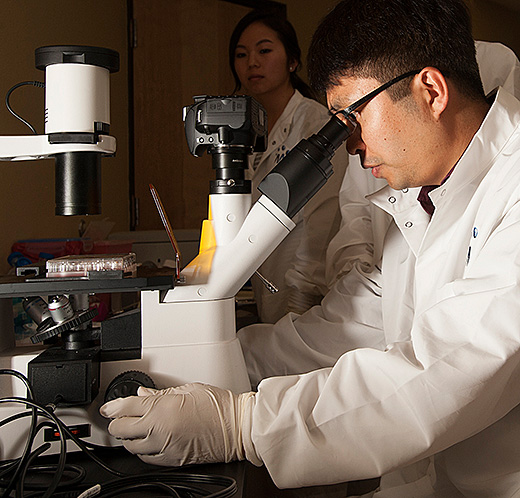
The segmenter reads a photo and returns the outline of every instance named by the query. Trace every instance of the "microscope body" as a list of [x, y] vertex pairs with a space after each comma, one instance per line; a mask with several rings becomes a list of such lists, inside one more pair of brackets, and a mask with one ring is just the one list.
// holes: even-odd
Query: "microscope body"
[[[292, 218], [321, 187], [332, 173], [331, 158], [336, 150], [352, 132], [354, 125], [348, 126], [334, 116], [315, 136], [301, 142], [268, 174], [258, 188], [263, 194], [251, 208], [251, 186], [244, 173], [248, 166], [248, 155], [254, 150], [264, 150], [267, 126], [265, 111], [250, 97], [203, 97], [196, 97], [193, 105], [184, 109], [186, 137], [191, 153], [197, 156], [207, 151], [212, 157], [217, 179], [211, 182], [208, 219], [203, 222], [200, 253], [181, 273], [181, 281], [171, 290], [165, 292], [155, 291], [142, 293], [141, 307], [144, 345], [154, 357], [161, 354], [174, 359], [171, 370], [175, 383], [161, 382], [161, 387], [195, 381], [213, 384], [238, 392], [249, 391], [250, 386], [240, 346], [236, 337], [235, 312], [235, 296], [257, 269], [295, 226]], [[161, 353], [166, 347], [169, 353]]]
[[[37, 68], [45, 71], [45, 83], [30, 82], [45, 89], [45, 134], [0, 137], [0, 161], [24, 161], [50, 158], [55, 161], [55, 215], [93, 215], [101, 213], [101, 157], [115, 155], [116, 139], [110, 135], [110, 73], [119, 71], [119, 54], [113, 50], [97, 47], [68, 45], [41, 47], [35, 51], [35, 63]], [[12, 297], [20, 295], [17, 285], [6, 284], [0, 300], [0, 368], [16, 370], [27, 377], [32, 362], [51, 349], [48, 345], [15, 347], [12, 313]], [[72, 406], [58, 407], [57, 412], [69, 426], [78, 427], [81, 436], [90, 436], [101, 444], [107, 444], [108, 436], [104, 435], [106, 424], [102, 421], [97, 422], [96, 405], [78, 407]], [[0, 460], [18, 457], [28, 436], [28, 421], [23, 418], [10, 423], [0, 439]], [[88, 370], [99, 365], [98, 354], [91, 356], [87, 349], [65, 352], [68, 357], [67, 364], [73, 370]], [[1, 396], [25, 398], [28, 394], [23, 384], [11, 376], [1, 375], [0, 380]], [[84, 392], [87, 400], [90, 392], [96, 393], [99, 382], [96, 371], [84, 376], [95, 386], [75, 385], [71, 382], [70, 391]], [[1, 404], [0, 409], [0, 421], [23, 410], [23, 405]], [[54, 293], [41, 288], [40, 283], [35, 283], [39, 290], [35, 292], [28, 290], [27, 296], [50, 295]], [[50, 453], [60, 448], [53, 435], [38, 436], [52, 443]], [[52, 384], [52, 376], [42, 379], [42, 384]], [[74, 328], [81, 332], [84, 324]], [[79, 362], [74, 356], [85, 357]], [[62, 369], [56, 364], [57, 371]]]
[[167, 384], [159, 371], [154, 373], [155, 361], [151, 363], [151, 375], [159, 381], [162, 387], [196, 381], [216, 385], [238, 393], [250, 390], [250, 385], [240, 345], [236, 336], [235, 309], [235, 296], [259, 266], [294, 226], [293, 222], [268, 199], [263, 197], [249, 210], [251, 194], [210, 195], [211, 218], [205, 221], [201, 241], [201, 253], [181, 271], [181, 280], [170, 292], [146, 291], [141, 294], [141, 304], [143, 335], [143, 351], [150, 357], [164, 356], [163, 364], [172, 366], [164, 372], [170, 372]]
[[143, 335], [143, 352], [155, 359], [151, 364], [171, 365], [168, 379], [163, 378], [165, 373], [150, 371], [163, 387], [197, 381], [215, 385], [240, 393], [251, 389], [240, 345], [236, 336], [235, 310], [235, 296], [255, 271], [295, 225], [284, 212], [265, 196], [251, 208], [251, 184], [243, 175], [248, 166], [248, 155], [256, 149], [264, 150], [267, 125], [265, 112], [261, 106], [249, 97], [218, 97], [203, 96], [195, 98], [195, 104], [184, 109], [185, 130], [189, 149], [195, 156], [209, 152], [217, 177], [210, 185], [208, 219], [203, 222], [199, 255], [184, 268], [174, 289], [165, 292], [149, 291], [141, 293], [141, 304]]
[[[103, 446], [119, 446], [119, 442], [109, 435], [107, 429], [108, 421], [99, 415], [99, 407], [115, 393], [135, 394], [138, 385], [162, 388], [193, 382], [209, 383], [238, 393], [247, 391], [251, 388], [240, 344], [236, 336], [235, 307], [235, 295], [259, 265], [287, 234], [294, 225], [268, 198], [262, 198], [250, 209], [250, 194], [229, 194], [225, 196], [210, 195], [210, 218], [205, 220], [200, 254], [181, 271], [181, 280], [171, 289], [141, 290], [140, 343], [128, 358], [117, 356], [100, 362], [98, 395], [89, 403], [76, 406], [57, 406], [56, 413], [65, 424], [89, 442]], [[0, 368], [10, 368], [28, 375], [29, 365], [47, 351], [47, 346], [34, 346], [4, 350], [0, 355]], [[28, 420], [12, 422], [9, 433], [0, 444], [0, 460], [16, 458], [27, 437]], [[0, 375], [0, 392], [22, 398], [27, 395], [22, 382]], [[52, 442], [47, 454], [59, 452], [59, 440], [51, 434], [39, 435], [39, 443]], [[20, 408], [2, 404], [0, 408], [0, 419], [13, 416]], [[79, 391], [84, 389], [84, 383], [77, 383], [73, 388]], [[75, 450], [75, 444], [70, 442], [69, 449]], [[106, 352], [101, 350], [101, 359]]]

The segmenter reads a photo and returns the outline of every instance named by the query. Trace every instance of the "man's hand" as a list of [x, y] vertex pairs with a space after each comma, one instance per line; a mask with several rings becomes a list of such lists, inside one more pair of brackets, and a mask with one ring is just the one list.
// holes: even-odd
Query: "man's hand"
[[116, 399], [107, 403], [100, 408], [100, 413], [105, 417], [114, 419], [109, 425], [109, 432], [117, 438], [122, 440], [125, 448], [132, 453], [136, 454], [145, 462], [156, 465], [175, 466], [196, 463], [228, 462], [246, 458], [256, 465], [262, 465], [251, 440], [251, 420], [255, 399], [255, 393], [234, 394], [230, 391], [207, 385], [195, 383], [173, 388], [158, 390], [140, 387], [137, 396]]

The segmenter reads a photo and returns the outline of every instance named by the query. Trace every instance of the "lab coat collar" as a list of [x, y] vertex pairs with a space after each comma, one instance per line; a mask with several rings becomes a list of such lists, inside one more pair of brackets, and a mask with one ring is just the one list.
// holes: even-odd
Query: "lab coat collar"
[[304, 99], [301, 93], [296, 89], [290, 99], [281, 115], [278, 119], [270, 133], [268, 138], [268, 142], [266, 150], [264, 153], [263, 158], [265, 158], [278, 147], [279, 144], [284, 142], [289, 134], [290, 130], [290, 124], [292, 121], [294, 114]]
[[[519, 128], [520, 118], [520, 101], [504, 89], [499, 88], [492, 104], [479, 129], [456, 165], [451, 176], [444, 185], [451, 193], [455, 193], [469, 184], [476, 184], [475, 180], [487, 172], [492, 165], [496, 157], [506, 145], [513, 133]], [[441, 196], [442, 190], [431, 192], [431, 197], [436, 207], [442, 205]]]
[[388, 186], [366, 197], [373, 203], [391, 215], [405, 237], [413, 251], [417, 255], [427, 230], [430, 231], [436, 217], [446, 216], [442, 208], [448, 204], [452, 207], [465, 207], [479, 185], [481, 179], [490, 169], [496, 156], [500, 153], [514, 132], [520, 132], [520, 101], [503, 89], [499, 88], [495, 99], [482, 124], [458, 162], [450, 178], [439, 188], [430, 193], [430, 197], [435, 206], [435, 212], [430, 224], [429, 217], [421, 208], [417, 198], [420, 188], [407, 189], [397, 191]]

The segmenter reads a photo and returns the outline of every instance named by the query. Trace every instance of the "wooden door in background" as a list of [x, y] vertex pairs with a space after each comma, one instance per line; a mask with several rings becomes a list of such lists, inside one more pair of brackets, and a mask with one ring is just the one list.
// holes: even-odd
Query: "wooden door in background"
[[138, 219], [131, 228], [141, 230], [162, 229], [162, 225], [149, 190], [149, 184], [153, 183], [160, 195], [173, 228], [200, 228], [202, 220], [207, 217], [207, 202], [210, 180], [214, 178], [210, 157], [194, 158], [189, 152], [186, 142], [182, 117], [182, 107], [192, 104], [194, 95], [226, 95], [233, 91], [234, 83], [228, 64], [228, 40], [237, 21], [251, 9], [245, 6], [219, 0], [133, 0], [133, 134], [133, 145], [134, 195], [138, 202]]

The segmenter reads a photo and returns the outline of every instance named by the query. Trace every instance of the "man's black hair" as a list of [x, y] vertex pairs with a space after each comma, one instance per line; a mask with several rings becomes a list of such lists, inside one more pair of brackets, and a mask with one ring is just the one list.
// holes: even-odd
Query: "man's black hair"
[[[372, 77], [383, 83], [401, 74], [429, 66], [435, 67], [455, 83], [458, 89], [470, 98], [481, 99], [484, 95], [476, 59], [469, 12], [463, 0], [343, 0], [325, 17], [314, 34], [308, 56], [309, 78], [312, 87], [319, 92], [324, 92], [338, 84], [341, 76]], [[401, 83], [390, 89], [390, 95], [394, 98], [400, 98], [408, 93], [408, 86]]]

